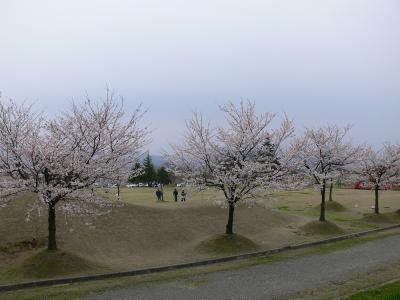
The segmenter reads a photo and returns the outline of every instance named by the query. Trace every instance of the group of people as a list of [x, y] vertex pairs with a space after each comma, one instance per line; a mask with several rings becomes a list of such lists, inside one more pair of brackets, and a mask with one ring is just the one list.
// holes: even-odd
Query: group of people
[[[156, 196], [158, 201], [163, 201], [163, 192], [159, 187], [156, 191]], [[175, 202], [179, 201], [178, 200], [178, 197], [179, 193], [177, 189], [175, 187], [172, 193]], [[187, 194], [183, 188], [180, 194], [181, 198], [181, 202], [185, 202]]]

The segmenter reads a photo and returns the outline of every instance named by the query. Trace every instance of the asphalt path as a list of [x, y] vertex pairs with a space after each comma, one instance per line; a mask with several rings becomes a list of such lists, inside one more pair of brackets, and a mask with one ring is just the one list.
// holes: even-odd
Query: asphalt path
[[164, 300], [171, 299], [284, 299], [291, 299], [290, 295], [322, 287], [327, 284], [338, 284], [380, 268], [400, 262], [400, 236], [393, 236], [357, 245], [347, 249], [322, 254], [305, 256], [278, 262], [193, 276], [167, 282], [155, 283], [134, 286], [121, 289], [111, 290], [91, 295], [83, 299], [87, 300], [122, 299], [149, 299], [153, 300], [160, 299]]

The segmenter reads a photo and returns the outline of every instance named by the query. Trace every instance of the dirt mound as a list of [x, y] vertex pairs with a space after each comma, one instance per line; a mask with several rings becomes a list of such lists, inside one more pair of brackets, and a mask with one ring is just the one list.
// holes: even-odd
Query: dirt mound
[[333, 223], [328, 221], [320, 222], [322, 221], [312, 221], [300, 227], [300, 229], [307, 233], [312, 234], [325, 235], [340, 234], [345, 232], [340, 228], [340, 227]]
[[376, 223], [381, 224], [386, 224], [393, 223], [393, 222], [386, 214], [382, 214], [368, 213], [369, 214], [364, 214], [363, 219], [364, 220], [368, 222]]
[[243, 236], [235, 234], [221, 234], [223, 235], [218, 235], [211, 238], [203, 241], [197, 246], [197, 250], [201, 252], [206, 253], [221, 255], [242, 253], [255, 251], [260, 248], [256, 243], [249, 239]]
[[9, 278], [41, 279], [44, 278], [52, 278], [75, 275], [82, 274], [88, 274], [105, 270], [107, 269], [100, 266], [78, 256], [64, 251], [55, 251], [41, 250], [41, 251], [26, 259], [19, 265], [8, 270], [7, 274]]
[[346, 209], [343, 205], [338, 202], [334, 201], [327, 201], [326, 204], [326, 209], [330, 211], [334, 211], [339, 212], [345, 211]]
[[[325, 207], [327, 211], [340, 212], [346, 211], [346, 209], [343, 205], [338, 202], [334, 201], [326, 201], [325, 203]], [[321, 211], [320, 210], [320, 204], [319, 204], [313, 208], [317, 212]]]

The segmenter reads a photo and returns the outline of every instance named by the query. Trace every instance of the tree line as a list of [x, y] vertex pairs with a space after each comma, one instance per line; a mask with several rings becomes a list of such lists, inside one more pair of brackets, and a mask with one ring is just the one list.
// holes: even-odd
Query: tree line
[[[134, 165], [132, 173], [128, 180], [129, 183], [135, 184], [141, 183], [154, 184], [158, 184], [158, 183], [166, 185], [172, 183], [173, 174], [167, 170], [165, 166], [161, 166], [156, 169], [150, 154], [147, 154], [142, 164], [138, 160]], [[137, 174], [139, 170], [140, 175]]]

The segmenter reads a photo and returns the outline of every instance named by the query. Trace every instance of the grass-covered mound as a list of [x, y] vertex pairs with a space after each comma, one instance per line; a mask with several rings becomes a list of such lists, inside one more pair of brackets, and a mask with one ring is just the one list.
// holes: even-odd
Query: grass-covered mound
[[300, 227], [300, 229], [307, 233], [311, 234], [326, 235], [340, 234], [345, 232], [340, 228], [340, 227], [335, 224], [331, 222], [327, 221], [322, 222], [318, 220], [319, 221], [313, 221], [306, 224]]
[[326, 209], [330, 211], [341, 212], [346, 210], [346, 209], [343, 205], [338, 202], [334, 201], [327, 201], [326, 204]]
[[[337, 212], [341, 212], [346, 211], [346, 209], [343, 205], [338, 202], [334, 201], [326, 201], [325, 203], [325, 207], [327, 211]], [[317, 214], [318, 213], [319, 215], [320, 209], [320, 204], [319, 204], [313, 208], [315, 213]]]
[[255, 251], [259, 249], [258, 245], [249, 239], [243, 236], [235, 234], [221, 234], [223, 235], [218, 235], [206, 240], [202, 241], [197, 247], [200, 252], [210, 254], [225, 255], [243, 253]]
[[390, 217], [385, 214], [381, 214], [369, 213], [368, 214], [364, 214], [363, 219], [364, 220], [368, 222], [376, 223], [380, 224], [384, 224], [393, 223], [393, 221]]
[[35, 279], [54, 278], [61, 277], [84, 274], [88, 274], [106, 270], [106, 269], [74, 254], [62, 251], [55, 251], [41, 250], [41, 251], [26, 259], [20, 264], [15, 267], [13, 267], [0, 276], [6, 279], [12, 280], [21, 279]]

